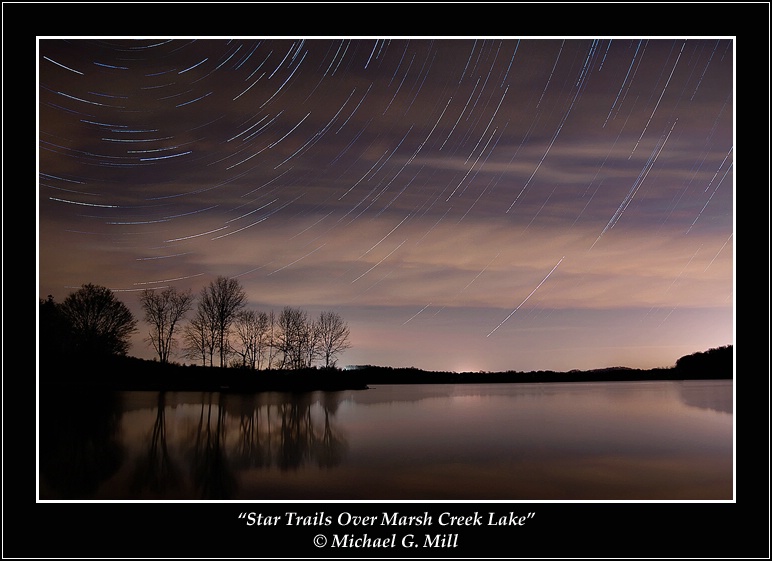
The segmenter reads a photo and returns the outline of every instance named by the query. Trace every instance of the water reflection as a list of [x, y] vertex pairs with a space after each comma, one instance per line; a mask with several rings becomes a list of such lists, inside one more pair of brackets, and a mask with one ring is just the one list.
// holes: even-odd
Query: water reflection
[[329, 468], [341, 464], [348, 451], [348, 442], [339, 429], [334, 426], [332, 419], [335, 415], [340, 401], [337, 394], [329, 393], [324, 393], [322, 397], [322, 407], [324, 415], [323, 429], [321, 437], [316, 439], [313, 443], [312, 448], [313, 455], [319, 467]]
[[55, 393], [42, 393], [39, 398], [39, 473], [41, 481], [41, 497], [45, 494], [64, 499], [79, 499], [93, 495], [101, 484], [117, 472], [124, 459], [119, 433], [122, 415], [121, 403], [117, 395], [111, 392], [73, 392], [59, 391]]
[[683, 403], [690, 406], [731, 414], [733, 413], [733, 397], [732, 392], [727, 392], [726, 389], [727, 382], [718, 380], [720, 381], [684, 381], [679, 384], [679, 394]]
[[139, 455], [131, 484], [132, 493], [138, 495], [150, 494], [157, 495], [167, 490], [174, 490], [178, 488], [181, 477], [181, 469], [178, 463], [173, 460], [168, 449], [166, 433], [166, 392], [159, 392], [157, 403], [156, 414], [146, 452]]
[[193, 474], [193, 484], [200, 499], [230, 499], [236, 489], [236, 481], [225, 450], [226, 432], [226, 410], [223, 394], [217, 394], [217, 403], [213, 404], [213, 395], [209, 393], [207, 402], [201, 404], [198, 424], [192, 440], [192, 446], [189, 452]]
[[40, 499], [113, 500], [671, 500], [727, 500], [733, 497], [733, 423], [731, 382], [700, 382], [535, 384], [413, 385], [384, 386], [365, 391], [239, 394], [179, 392], [123, 392], [112, 394], [50, 394], [40, 400]]
[[[239, 474], [252, 470], [294, 471], [310, 465], [329, 469], [340, 464], [348, 451], [347, 440], [334, 419], [339, 400], [334, 392], [296, 395], [266, 394], [239, 396], [208, 392], [197, 396], [158, 393], [131, 392], [129, 403], [122, 405], [119, 394], [72, 394], [63, 399], [41, 400], [41, 435], [41, 499], [95, 499], [106, 498], [154, 500], [184, 499], [225, 500], [239, 497]], [[128, 434], [121, 439], [120, 428], [123, 423]], [[151, 409], [149, 395], [155, 402]]]

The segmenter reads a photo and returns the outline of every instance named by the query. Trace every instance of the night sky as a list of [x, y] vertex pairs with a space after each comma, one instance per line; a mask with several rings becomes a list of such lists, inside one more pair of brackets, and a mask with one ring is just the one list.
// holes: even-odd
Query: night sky
[[352, 346], [338, 362], [441, 370], [563, 370], [626, 366], [640, 368], [671, 366], [681, 356], [734, 342], [734, 47], [732, 38], [322, 38], [187, 38], [38, 39], [38, 297], [60, 301], [87, 282], [107, 286], [141, 319], [129, 354], [152, 359], [139, 302], [140, 290], [173, 286], [197, 293], [219, 275], [237, 278], [247, 292], [250, 309], [279, 312], [285, 306], [338, 312], [350, 325]]

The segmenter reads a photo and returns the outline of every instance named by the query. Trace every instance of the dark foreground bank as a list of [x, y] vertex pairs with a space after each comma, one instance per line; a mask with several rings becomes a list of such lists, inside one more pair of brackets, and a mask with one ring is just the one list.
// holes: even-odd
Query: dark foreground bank
[[617, 367], [585, 371], [575, 370], [567, 372], [546, 371], [468, 372], [448, 372], [426, 371], [414, 368], [395, 368], [367, 365], [344, 369], [265, 370], [257, 371], [246, 369], [191, 366], [167, 364], [130, 357], [113, 356], [99, 360], [71, 360], [67, 362], [41, 362], [39, 379], [41, 388], [74, 387], [101, 389], [151, 391], [214, 391], [237, 392], [284, 391], [300, 392], [321, 391], [363, 390], [373, 385], [396, 384], [528, 383], [635, 381], [709, 379], [733, 379], [733, 349], [732, 345], [681, 357], [673, 367], [646, 370]]

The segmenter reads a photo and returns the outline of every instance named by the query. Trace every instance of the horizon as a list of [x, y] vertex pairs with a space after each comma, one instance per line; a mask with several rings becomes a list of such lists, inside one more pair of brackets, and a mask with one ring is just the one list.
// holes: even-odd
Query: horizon
[[153, 360], [138, 299], [141, 289], [172, 286], [195, 295], [218, 274], [238, 279], [247, 292], [248, 308], [268, 312], [291, 306], [310, 312], [335, 311], [350, 325], [352, 347], [338, 356], [338, 364], [459, 372], [550, 371], [669, 368], [682, 356], [734, 344], [734, 42], [732, 38], [666, 39], [609, 38], [347, 39], [38, 39], [38, 298], [60, 301], [87, 282], [108, 287], [139, 320], [128, 355]]
[[[552, 370], [545, 369], [525, 370], [510, 369], [506, 370], [479, 370], [475, 371], [467, 370], [462, 371], [452, 370], [425, 369], [412, 366], [399, 366], [372, 364], [357, 364], [335, 365], [330, 368], [344, 371], [371, 368], [401, 370], [416, 370], [427, 373], [480, 374], [532, 373], [537, 372], [548, 372], [561, 373], [584, 372], [615, 370], [632, 370], [636, 371], [659, 370], [666, 370], [675, 368], [675, 362], [671, 365], [665, 365], [646, 369], [630, 367], [620, 364], [588, 369]], [[186, 367], [193, 366], [203, 368], [220, 368], [219, 364], [205, 365], [187, 360], [170, 360], [169, 364], [173, 366]], [[695, 352], [683, 356], [697, 355], [712, 351], [733, 347], [732, 343]], [[159, 357], [142, 358], [129, 353], [124, 357], [137, 360], [157, 362]], [[326, 370], [323, 366], [319, 364], [306, 368], [312, 370]], [[260, 368], [255, 371], [280, 371], [283, 369], [271, 368]], [[224, 368], [234, 368], [228, 366]]]

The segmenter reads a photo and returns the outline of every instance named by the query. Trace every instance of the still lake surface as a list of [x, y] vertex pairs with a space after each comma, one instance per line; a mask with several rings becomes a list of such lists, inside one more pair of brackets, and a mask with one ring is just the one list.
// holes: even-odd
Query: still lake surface
[[40, 396], [38, 438], [38, 499], [43, 500], [242, 500], [311, 501], [454, 500], [486, 501], [733, 500], [733, 381], [692, 381], [518, 384], [381, 385], [367, 390], [294, 394], [271, 392], [244, 395], [203, 392], [164, 392], [58, 393]]

